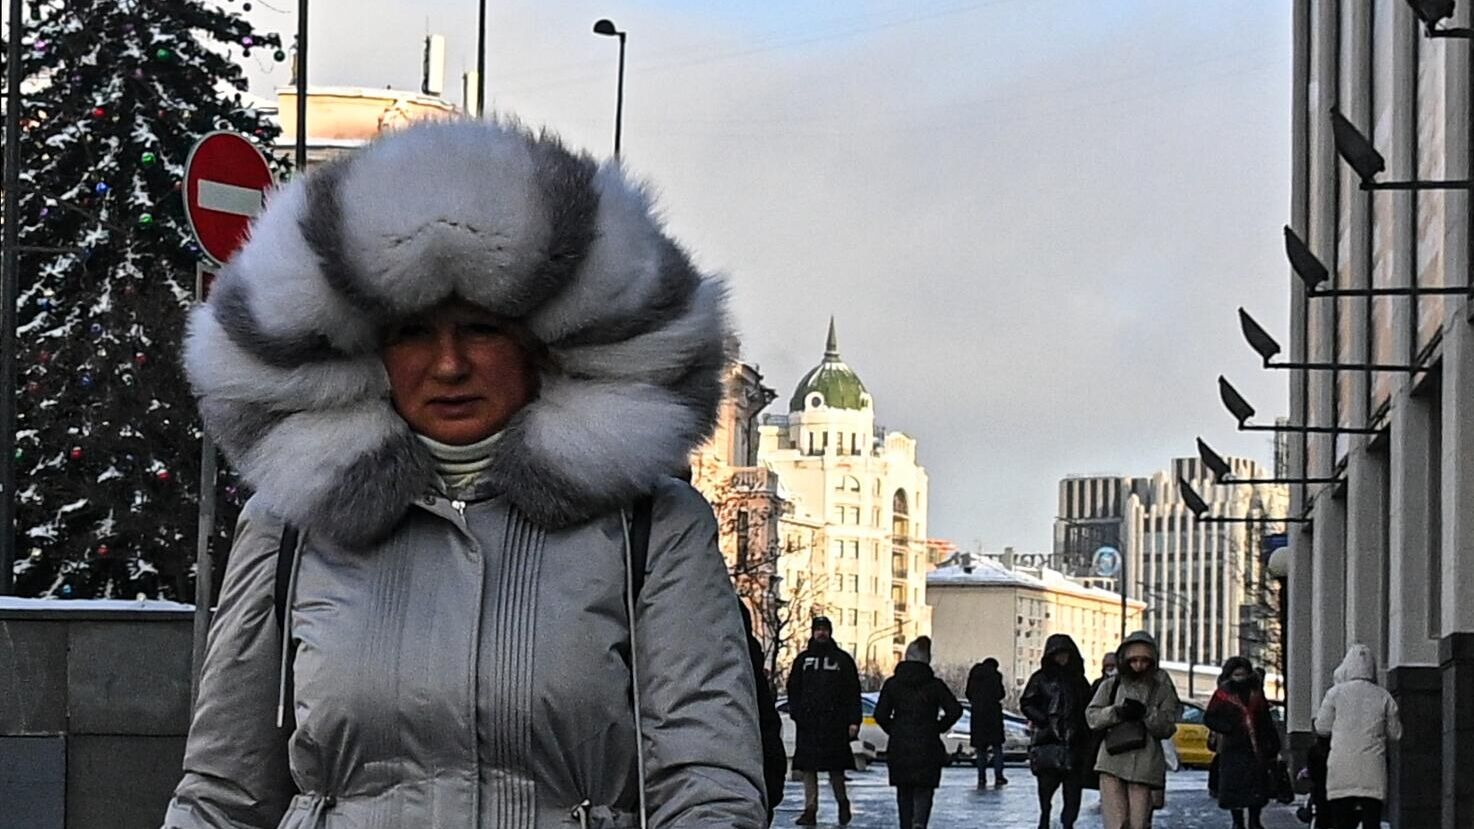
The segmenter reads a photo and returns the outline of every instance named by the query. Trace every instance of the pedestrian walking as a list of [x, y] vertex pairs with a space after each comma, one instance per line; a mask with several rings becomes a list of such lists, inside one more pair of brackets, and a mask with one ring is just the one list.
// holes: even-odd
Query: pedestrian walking
[[846, 787], [845, 771], [855, 768], [851, 741], [857, 737], [862, 719], [858, 671], [853, 658], [834, 642], [832, 623], [824, 615], [813, 618], [810, 645], [795, 659], [787, 684], [790, 714], [796, 726], [796, 744], [792, 767], [802, 773], [805, 801], [803, 811], [795, 822], [798, 826], [817, 824], [819, 789], [818, 776], [821, 771], [828, 774], [841, 825], [848, 825], [853, 815]]
[[989, 657], [971, 667], [965, 694], [970, 706], [970, 742], [975, 751], [975, 761], [977, 769], [977, 789], [986, 789], [986, 768], [992, 766], [995, 786], [1001, 787], [1006, 785], [1004, 749], [1005, 735], [1002, 702], [1005, 696], [1005, 690], [997, 659]]
[[728, 331], [720, 284], [697, 272], [616, 161], [601, 166], [546, 135], [501, 122], [455, 121], [409, 126], [294, 179], [271, 195], [244, 248], [222, 271], [207, 304], [193, 312], [183, 358], [207, 429], [255, 494], [245, 506], [230, 553], [178, 786], [163, 823], [169, 829], [320, 829], [327, 826], [734, 826], [765, 827], [762, 762], [753, 678], [737, 599], [717, 545], [713, 511], [694, 489], [672, 477], [713, 424], [722, 393]]
[[935, 790], [940, 786], [942, 770], [950, 758], [941, 737], [962, 717], [963, 709], [952, 691], [931, 669], [931, 639], [923, 635], [908, 646], [892, 677], [883, 684], [874, 713], [876, 724], [888, 734], [887, 761], [889, 784], [896, 788], [900, 829], [928, 829]]
[[787, 753], [782, 738], [782, 723], [767, 672], [764, 667], [764, 655], [761, 644], [754, 635], [751, 613], [745, 604], [739, 603], [745, 628], [750, 659], [756, 686], [756, 698], [762, 751], [767, 813], [767, 822], [771, 826], [776, 808], [784, 798], [784, 789], [788, 765]]
[[[1095, 769], [1095, 758], [1098, 754], [1103, 733], [1092, 729], [1090, 733], [1090, 743], [1087, 755], [1090, 759], [1081, 775], [1082, 788], [1089, 790], [1099, 790], [1099, 774]], [[1101, 676], [1094, 680], [1090, 688], [1090, 696], [1092, 700], [1101, 685], [1117, 676], [1118, 670], [1116, 652], [1108, 652], [1101, 658]]]
[[1062, 827], [1072, 829], [1079, 815], [1084, 771], [1090, 764], [1090, 729], [1086, 720], [1086, 709], [1091, 699], [1083, 659], [1074, 640], [1066, 634], [1053, 634], [1046, 641], [1041, 667], [1029, 677], [1020, 702], [1022, 712], [1032, 725], [1033, 733], [1029, 755], [1031, 769], [1038, 781], [1039, 828], [1050, 828], [1053, 800], [1056, 792], [1063, 791]]
[[1402, 728], [1397, 704], [1388, 692], [1377, 684], [1376, 659], [1369, 647], [1353, 643], [1334, 675], [1335, 684], [1327, 691], [1314, 723], [1317, 733], [1331, 740], [1326, 772], [1326, 793], [1335, 827], [1339, 829], [1378, 829], [1381, 825], [1381, 815], [1387, 787], [1387, 744], [1401, 740]]
[[1230, 811], [1235, 829], [1263, 829], [1261, 811], [1269, 804], [1275, 763], [1281, 748], [1278, 732], [1270, 714], [1269, 705], [1249, 659], [1234, 656], [1223, 665], [1223, 677], [1208, 706], [1205, 717], [1205, 725], [1218, 735], [1218, 750], [1215, 758], [1218, 764], [1217, 798], [1220, 808]]
[[1086, 712], [1090, 728], [1105, 732], [1096, 762], [1100, 782], [1105, 829], [1145, 829], [1150, 826], [1154, 791], [1165, 789], [1166, 762], [1160, 741], [1173, 737], [1181, 705], [1170, 676], [1158, 667], [1159, 654], [1155, 639], [1145, 630], [1128, 635], [1117, 651], [1119, 674], [1099, 687]]

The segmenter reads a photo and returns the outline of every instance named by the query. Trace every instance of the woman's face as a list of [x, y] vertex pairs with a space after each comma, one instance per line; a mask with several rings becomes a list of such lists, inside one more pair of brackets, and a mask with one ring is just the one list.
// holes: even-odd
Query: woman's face
[[1134, 674], [1141, 674], [1154, 667], [1155, 661], [1152, 649], [1144, 643], [1134, 643], [1127, 647], [1122, 655], [1124, 663], [1130, 672]]
[[396, 410], [416, 433], [450, 445], [469, 445], [500, 431], [531, 399], [535, 390], [534, 374], [527, 351], [509, 334], [494, 315], [474, 305], [457, 301], [448, 303], [392, 326], [382, 353]]
[[1238, 684], [1247, 684], [1253, 676], [1252, 671], [1248, 668], [1242, 667], [1238, 667], [1231, 673], [1230, 678], [1231, 681]]

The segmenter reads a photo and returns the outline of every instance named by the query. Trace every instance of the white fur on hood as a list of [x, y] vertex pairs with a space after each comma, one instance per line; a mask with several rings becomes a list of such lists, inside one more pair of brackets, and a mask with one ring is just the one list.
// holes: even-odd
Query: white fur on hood
[[393, 409], [379, 352], [381, 333], [390, 321], [457, 296], [524, 323], [548, 349], [555, 367], [543, 373], [539, 396], [514, 418], [495, 445], [486, 484], [545, 527], [569, 526], [627, 504], [685, 465], [690, 450], [711, 431], [719, 401], [729, 331], [721, 282], [698, 273], [683, 250], [665, 234], [643, 189], [629, 181], [615, 162], [602, 165], [567, 150], [554, 138], [502, 123], [459, 121], [416, 125], [298, 178], [272, 194], [242, 251], [224, 268], [209, 303], [192, 313], [184, 360], [207, 429], [266, 506], [289, 521], [353, 545], [383, 537], [433, 482], [433, 467], [425, 449]]

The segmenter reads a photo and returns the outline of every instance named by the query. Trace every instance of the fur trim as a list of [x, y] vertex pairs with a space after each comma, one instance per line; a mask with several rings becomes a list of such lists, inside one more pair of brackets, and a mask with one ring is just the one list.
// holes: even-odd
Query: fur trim
[[686, 465], [690, 450], [708, 435], [716, 419], [729, 332], [723, 284], [696, 271], [686, 253], [665, 235], [644, 189], [628, 180], [620, 167], [568, 151], [553, 137], [503, 123], [460, 121], [416, 125], [298, 178], [272, 194], [245, 247], [223, 270], [208, 304], [192, 313], [184, 360], [206, 428], [268, 508], [290, 521], [354, 546], [385, 536], [433, 482], [433, 462], [389, 402], [387, 377], [378, 354], [382, 329], [392, 320], [458, 296], [524, 323], [550, 350], [556, 368], [542, 377], [540, 395], [510, 422], [494, 446], [486, 481], [532, 519], [550, 528], [576, 524], [628, 503]]

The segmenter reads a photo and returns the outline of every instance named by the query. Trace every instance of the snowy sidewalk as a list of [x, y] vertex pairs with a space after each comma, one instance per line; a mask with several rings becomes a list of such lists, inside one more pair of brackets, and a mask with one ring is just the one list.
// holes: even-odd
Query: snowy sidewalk
[[[1009, 787], [978, 792], [975, 787], [976, 773], [970, 768], [950, 768], [945, 771], [942, 788], [937, 792], [931, 829], [1038, 829], [1037, 790], [1034, 779], [1025, 767], [1009, 768]], [[1158, 829], [1228, 829], [1232, 821], [1207, 795], [1205, 772], [1187, 771], [1169, 776], [1167, 808], [1158, 814], [1155, 824]], [[850, 789], [855, 813], [851, 829], [896, 829], [898, 823], [893, 789], [886, 784], [886, 767], [880, 763], [865, 772], [850, 772]], [[802, 786], [790, 781], [773, 826], [791, 828], [802, 807]], [[1273, 806], [1265, 812], [1266, 829], [1303, 829], [1294, 816], [1294, 806]], [[1087, 791], [1077, 829], [1102, 829], [1097, 793]], [[837, 817], [826, 780], [821, 779], [819, 827], [838, 827]], [[1056, 796], [1054, 827], [1059, 825], [1060, 797]]]

